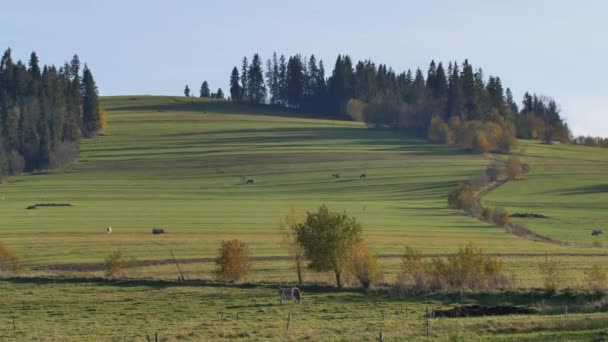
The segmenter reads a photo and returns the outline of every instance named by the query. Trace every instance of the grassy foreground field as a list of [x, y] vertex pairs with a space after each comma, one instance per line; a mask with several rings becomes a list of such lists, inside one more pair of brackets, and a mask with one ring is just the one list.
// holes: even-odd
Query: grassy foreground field
[[[567, 247], [529, 241], [506, 233], [503, 229], [466, 216], [447, 208], [446, 194], [457, 184], [480, 173], [490, 161], [483, 156], [433, 144], [403, 133], [368, 129], [359, 123], [298, 117], [292, 113], [179, 97], [110, 97], [103, 100], [109, 115], [109, 127], [101, 137], [83, 142], [79, 160], [63, 170], [11, 178], [9, 184], [0, 186], [0, 240], [12, 248], [25, 263], [28, 276], [101, 276], [100, 270], [76, 265], [102, 262], [110, 252], [118, 249], [140, 261], [167, 260], [172, 249], [178, 259], [214, 257], [222, 239], [238, 238], [248, 243], [257, 260], [248, 281], [263, 285], [221, 288], [210, 282], [212, 263], [194, 262], [181, 265], [191, 283], [182, 286], [158, 280], [177, 278], [173, 264], [154, 264], [134, 270], [128, 276], [158, 279], [139, 283], [109, 283], [79, 279], [55, 284], [40, 278], [1, 281], [0, 340], [80, 340], [79, 336], [90, 336], [90, 340], [140, 340], [156, 331], [169, 340], [276, 340], [281, 339], [372, 340], [383, 330], [389, 340], [422, 340], [424, 307], [457, 305], [461, 299], [436, 297], [426, 298], [305, 290], [306, 302], [298, 307], [276, 305], [276, 284], [295, 282], [295, 275], [288, 261], [271, 257], [285, 256], [276, 225], [292, 204], [304, 211], [326, 204], [331, 210], [345, 210], [359, 220], [374, 251], [380, 254], [386, 282], [392, 282], [399, 268], [399, 256], [408, 245], [429, 253], [449, 253], [470, 240], [490, 253], [500, 253], [519, 287], [539, 287], [543, 283], [537, 267], [547, 253], [562, 263], [560, 287], [583, 286], [583, 272], [588, 266], [608, 264], [608, 234], [595, 239], [597, 248]], [[523, 180], [511, 181], [484, 197], [484, 204], [503, 206], [513, 212], [534, 212], [549, 215], [549, 219], [518, 219], [530, 229], [562, 241], [591, 243], [590, 229], [601, 226], [608, 232], [606, 177], [608, 170], [608, 150], [522, 141], [518, 152], [533, 169]], [[434, 320], [431, 336], [438, 340], [586, 340], [607, 335], [608, 314], [600, 312], [601, 299], [496, 295], [490, 298], [470, 298], [463, 301], [471, 303], [532, 305], [541, 308], [541, 315]], [[307, 271], [305, 281], [325, 284], [332, 277]], [[24, 208], [36, 203], [70, 203], [72, 207]], [[169, 234], [154, 237], [150, 232], [153, 227], [164, 227]], [[573, 308], [567, 319], [558, 314], [566, 302]], [[289, 333], [285, 334], [286, 317], [290, 311], [294, 317]], [[219, 325], [217, 314], [224, 311], [227, 320]], [[104, 231], [109, 225], [114, 229], [110, 236]], [[12, 316], [16, 316], [16, 329], [12, 329]], [[245, 179], [253, 179], [255, 184], [245, 184]]]

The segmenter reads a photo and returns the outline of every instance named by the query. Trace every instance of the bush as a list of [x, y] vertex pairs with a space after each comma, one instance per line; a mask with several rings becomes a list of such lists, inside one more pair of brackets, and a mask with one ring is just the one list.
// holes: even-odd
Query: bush
[[416, 290], [421, 290], [428, 287], [428, 274], [430, 273], [429, 264], [424, 258], [421, 252], [410, 247], [406, 247], [406, 250], [402, 258], [401, 271], [401, 281], [407, 286], [409, 286]]
[[475, 291], [508, 287], [511, 282], [507, 276], [504, 265], [500, 259], [488, 255], [481, 249], [469, 242], [456, 253], [445, 258], [437, 257], [429, 261], [425, 260], [419, 251], [408, 248], [402, 259], [401, 279], [416, 289], [452, 290], [456, 289], [461, 290], [467, 289]]
[[475, 198], [473, 190], [469, 183], [462, 183], [448, 195], [448, 205], [452, 208], [462, 210], [474, 216], [478, 215], [481, 211], [479, 204]]
[[501, 208], [495, 210], [492, 217], [492, 220], [496, 225], [504, 227], [505, 226], [511, 222], [510, 220], [510, 216], [507, 210]]
[[105, 259], [104, 266], [104, 272], [105, 276], [111, 278], [120, 277], [124, 276], [129, 266], [129, 262], [127, 258], [121, 251], [118, 250], [113, 252]]
[[245, 278], [245, 277], [251, 268], [251, 263], [248, 248], [245, 243], [236, 239], [226, 241], [222, 241], [219, 251], [219, 255], [216, 261], [217, 267], [214, 272], [218, 280], [224, 281], [235, 282], [239, 281]]
[[545, 260], [538, 265], [539, 272], [543, 278], [544, 289], [551, 291], [556, 291], [557, 287], [560, 280], [560, 270], [561, 266], [560, 262], [556, 260], [552, 260], [547, 256], [545, 256]]
[[607, 286], [608, 274], [606, 270], [597, 265], [595, 265], [590, 268], [584, 271], [585, 277], [585, 283], [589, 289], [601, 292], [605, 291]]
[[495, 163], [492, 163], [486, 167], [486, 173], [489, 178], [491, 182], [496, 182], [502, 173], [502, 169], [501, 166]]
[[478, 131], [473, 135], [472, 144], [472, 148], [475, 152], [482, 153], [487, 153], [491, 151], [492, 149], [492, 144], [487, 134], [488, 133], [486, 133], [482, 131]]
[[378, 257], [370, 251], [368, 245], [364, 242], [360, 242], [353, 250], [351, 257], [350, 270], [353, 276], [358, 279], [359, 282], [364, 289], [369, 289], [373, 283], [381, 279], [382, 273], [379, 266]]
[[483, 209], [482, 213], [482, 217], [485, 221], [492, 222], [494, 217], [494, 212], [492, 208], [487, 207]]
[[347, 113], [353, 121], [361, 122], [365, 122], [365, 115], [367, 104], [359, 99], [350, 99], [346, 105], [346, 109]]
[[21, 271], [22, 267], [19, 258], [15, 256], [11, 250], [7, 246], [0, 242], [0, 273], [17, 273]]
[[510, 156], [505, 163], [505, 168], [507, 176], [509, 179], [513, 179], [517, 178], [521, 176], [523, 172], [523, 169], [522, 164], [519, 158], [515, 156]]
[[431, 121], [428, 131], [428, 137], [430, 141], [434, 143], [447, 144], [454, 144], [453, 134], [452, 130], [440, 117], [434, 116]]

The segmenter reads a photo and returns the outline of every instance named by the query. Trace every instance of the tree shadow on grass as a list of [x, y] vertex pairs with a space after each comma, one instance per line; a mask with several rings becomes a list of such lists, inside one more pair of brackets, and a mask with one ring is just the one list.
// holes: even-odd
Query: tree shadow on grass
[[561, 194], [566, 195], [582, 195], [602, 193], [608, 193], [608, 184], [596, 184], [594, 185], [589, 186], [575, 187], [571, 188], [561, 191]]

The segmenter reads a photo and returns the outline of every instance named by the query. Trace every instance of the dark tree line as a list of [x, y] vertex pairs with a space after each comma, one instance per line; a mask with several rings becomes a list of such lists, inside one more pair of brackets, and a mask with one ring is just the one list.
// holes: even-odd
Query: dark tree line
[[[288, 57], [275, 55], [267, 60], [264, 72], [260, 56], [256, 53], [250, 62], [244, 56], [240, 70], [234, 66], [230, 78], [230, 94], [233, 101], [256, 103], [265, 103], [310, 111], [331, 116], [345, 116], [364, 121], [375, 126], [414, 130], [424, 134], [429, 130], [433, 118], [438, 122], [443, 122], [448, 128], [448, 122], [473, 123], [476, 130], [481, 127], [489, 135], [496, 132], [496, 127], [485, 127], [487, 122], [499, 124], [501, 134], [529, 138], [566, 141], [569, 137], [569, 129], [561, 118], [559, 108], [553, 100], [526, 93], [520, 110], [509, 88], [504, 87], [499, 77], [491, 76], [486, 78], [481, 68], [476, 69], [467, 59], [463, 63], [449, 62], [447, 68], [440, 62], [431, 61], [426, 74], [420, 69], [397, 73], [389, 67], [367, 60], [354, 63], [348, 55], [338, 55], [331, 76], [326, 77], [323, 62], [319, 61], [312, 54], [308, 59], [299, 55]], [[458, 135], [457, 129], [452, 135]]]
[[0, 176], [12, 175], [25, 171], [37, 170], [60, 166], [73, 160], [77, 156], [80, 139], [92, 137], [98, 133], [102, 126], [97, 88], [91, 71], [85, 63], [83, 69], [77, 54], [69, 62], [58, 68], [53, 65], [40, 67], [38, 56], [33, 51], [27, 65], [20, 61], [13, 62], [10, 48], [3, 54], [0, 64]]

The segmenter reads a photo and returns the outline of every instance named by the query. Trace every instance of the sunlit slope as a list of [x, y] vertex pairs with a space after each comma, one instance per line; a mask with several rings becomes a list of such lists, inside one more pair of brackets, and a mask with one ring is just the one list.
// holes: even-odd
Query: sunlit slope
[[[559, 144], [549, 145], [533, 142], [523, 142], [519, 148], [523, 160], [531, 165], [531, 171], [524, 179], [510, 182], [490, 194], [484, 198], [486, 204], [505, 207], [512, 212], [524, 212], [539, 213], [550, 217], [546, 219], [520, 219], [516, 221], [524, 224], [530, 229], [552, 238], [572, 242], [608, 244], [608, 149]], [[604, 229], [605, 235], [592, 238], [591, 231], [597, 228]]]
[[[112, 97], [103, 99], [109, 118], [109, 126], [104, 135], [82, 143], [80, 160], [66, 169], [46, 174], [15, 177], [0, 189], [6, 200], [0, 201], [0, 233], [4, 242], [10, 245], [30, 264], [70, 262], [100, 262], [111, 250], [121, 249], [140, 259], [165, 259], [169, 248], [178, 251], [178, 257], [214, 256], [220, 239], [239, 238], [250, 243], [253, 255], [284, 255], [276, 231], [278, 222], [292, 204], [306, 211], [325, 204], [334, 210], [345, 210], [359, 219], [374, 249], [381, 254], [401, 253], [407, 244], [428, 252], [446, 252], [469, 240], [493, 252], [578, 251], [574, 249], [526, 241], [508, 234], [501, 228], [479, 222], [447, 208], [446, 195], [455, 185], [484, 169], [488, 161], [481, 156], [438, 145], [432, 145], [403, 133], [368, 129], [359, 123], [299, 117], [262, 107], [253, 107], [177, 97]], [[73, 207], [24, 210], [28, 205], [41, 202], [70, 203]], [[502, 200], [500, 193], [520, 184], [527, 189], [528, 180], [510, 184], [491, 197]], [[169, 233], [164, 236], [151, 236], [151, 227], [164, 227]], [[540, 148], [530, 144], [527, 153], [537, 153], [537, 160], [544, 160]], [[543, 169], [531, 160], [534, 174], [541, 180]], [[114, 227], [112, 236], [104, 233], [107, 226]], [[555, 196], [548, 192], [544, 200], [549, 203]], [[245, 179], [253, 179], [255, 184], [245, 184]]]

